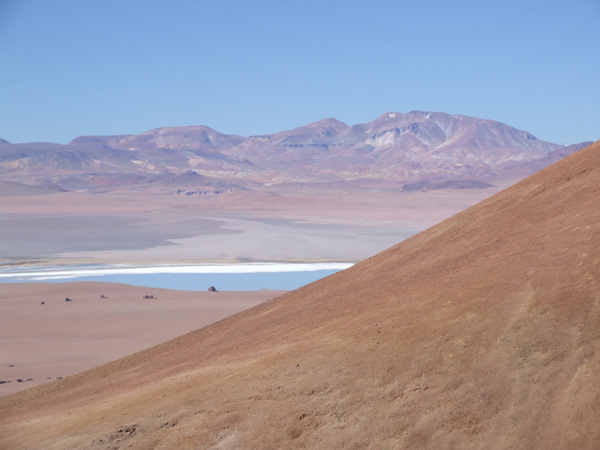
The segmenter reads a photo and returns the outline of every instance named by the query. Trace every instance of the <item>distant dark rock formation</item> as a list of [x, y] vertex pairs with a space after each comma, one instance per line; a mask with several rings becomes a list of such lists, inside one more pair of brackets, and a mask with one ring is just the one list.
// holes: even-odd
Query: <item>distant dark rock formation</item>
[[442, 180], [444, 181], [429, 182], [425, 181], [416, 183], [409, 183], [404, 185], [399, 191], [407, 192], [437, 190], [454, 189], [484, 189], [494, 187], [494, 185], [482, 181], [470, 180]]

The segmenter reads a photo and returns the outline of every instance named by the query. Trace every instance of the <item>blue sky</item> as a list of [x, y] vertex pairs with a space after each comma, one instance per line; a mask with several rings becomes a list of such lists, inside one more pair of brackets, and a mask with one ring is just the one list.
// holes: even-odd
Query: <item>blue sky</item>
[[78, 136], [138, 133], [162, 126], [206, 125], [224, 133], [248, 136], [290, 129], [331, 116], [350, 124], [369, 122], [387, 111], [441, 111], [497, 120], [530, 132], [539, 138], [561, 144], [600, 139], [600, 0], [380, 1], [270, 1], [36, 0], [0, 0], [0, 137], [13, 142], [45, 141], [65, 143]]

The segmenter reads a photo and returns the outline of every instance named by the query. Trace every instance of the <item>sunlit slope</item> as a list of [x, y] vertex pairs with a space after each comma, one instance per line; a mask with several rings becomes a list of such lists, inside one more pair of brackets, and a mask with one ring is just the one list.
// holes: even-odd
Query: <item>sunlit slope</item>
[[347, 270], [175, 340], [90, 371], [0, 400], [0, 448], [274, 448], [457, 448], [513, 449], [520, 448], [597, 448], [600, 437], [600, 146], [597, 142], [528, 179], [414, 237]]

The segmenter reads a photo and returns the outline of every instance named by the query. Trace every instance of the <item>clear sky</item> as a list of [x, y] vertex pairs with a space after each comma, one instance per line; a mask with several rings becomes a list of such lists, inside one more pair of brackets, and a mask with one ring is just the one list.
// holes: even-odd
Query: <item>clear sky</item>
[[136, 0], [0, 0], [0, 137], [13, 142], [45, 141], [65, 143], [78, 136], [138, 133], [162, 126], [207, 125], [223, 133], [247, 136], [286, 130], [332, 116], [348, 124], [369, 122], [385, 112], [438, 111], [494, 119], [535, 134], [538, 138], [562, 144], [600, 139], [600, 0], [472, 0], [406, 1], [218, 0], [176, 1]]

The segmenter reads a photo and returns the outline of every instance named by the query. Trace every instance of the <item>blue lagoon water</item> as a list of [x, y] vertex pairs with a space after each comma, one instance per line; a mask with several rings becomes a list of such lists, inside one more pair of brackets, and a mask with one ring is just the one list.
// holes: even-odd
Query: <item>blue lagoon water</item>
[[256, 263], [255, 264], [201, 265], [137, 266], [89, 266], [20, 268], [16, 269], [0, 269], [0, 283], [45, 282], [92, 281], [112, 282], [154, 288], [160, 288], [195, 291], [205, 291], [212, 285], [218, 290], [245, 291], [265, 289], [286, 290], [293, 290], [353, 265], [346, 263], [289, 264], [269, 263]]

